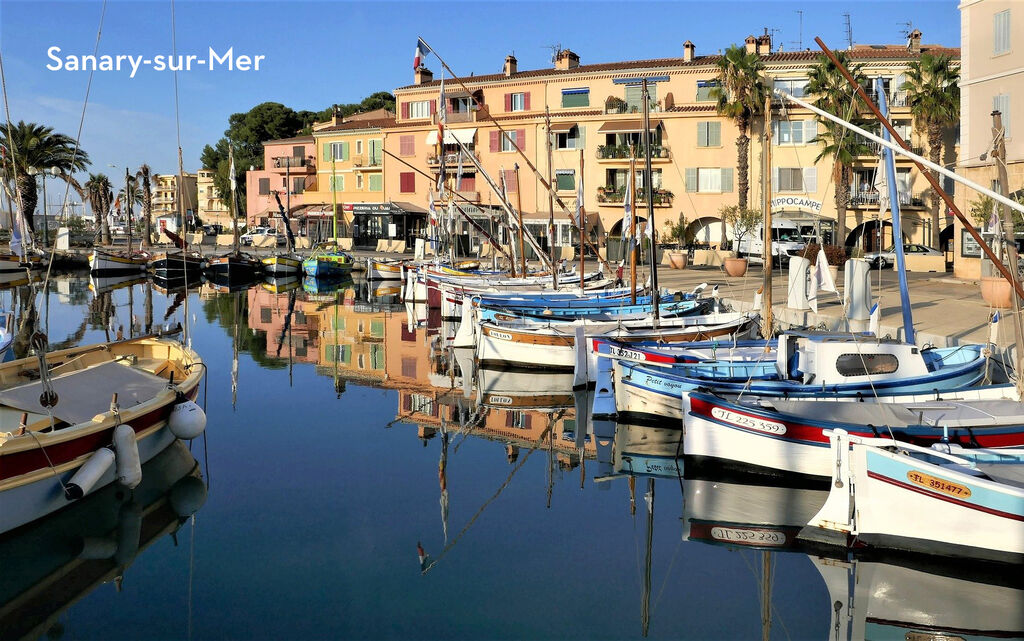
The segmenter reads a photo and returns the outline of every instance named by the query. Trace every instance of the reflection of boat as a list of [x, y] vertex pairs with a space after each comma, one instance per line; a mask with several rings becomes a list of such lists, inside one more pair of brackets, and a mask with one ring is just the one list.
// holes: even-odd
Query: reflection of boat
[[[132, 460], [147, 462], [179, 437], [190, 438], [201, 432], [206, 420], [197, 404], [183, 402], [195, 397], [205, 368], [197, 353], [174, 341], [154, 338], [141, 339], [84, 346], [47, 353], [45, 359], [33, 357], [0, 365], [0, 384], [11, 385], [0, 391], [0, 532], [5, 532], [67, 506], [72, 500], [115, 481], [115, 468], [118, 478], [134, 478]], [[27, 372], [38, 371], [42, 364], [48, 367], [45, 379], [25, 383]], [[54, 403], [49, 409], [41, 403], [50, 400]], [[114, 443], [117, 454], [107, 447]]]
[[246, 290], [253, 285], [256, 281], [255, 275], [246, 279], [240, 276], [241, 272], [235, 271], [233, 275], [224, 273], [211, 272], [207, 272], [206, 278], [213, 290], [219, 293], [225, 293]]
[[618, 423], [614, 427], [613, 454], [613, 469], [617, 473], [633, 476], [645, 476], [664, 477], [679, 480], [683, 467], [681, 443], [682, 431], [678, 428], [656, 427], [636, 424]]
[[269, 292], [275, 294], [288, 292], [299, 287], [301, 283], [301, 277], [297, 275], [279, 276], [273, 276], [269, 275], [264, 277], [262, 287]]
[[311, 276], [306, 276], [302, 282], [304, 291], [308, 293], [317, 295], [332, 294], [336, 292], [341, 288], [350, 286], [353, 281], [349, 278], [319, 278]]
[[940, 560], [915, 558], [911, 555], [901, 554], [890, 558], [873, 556], [850, 561], [810, 556], [828, 587], [832, 617], [830, 638], [847, 639], [906, 639], [910, 641], [1024, 638], [1024, 587], [1017, 567], [1012, 570], [984, 568], [973, 562], [969, 567]]
[[43, 257], [38, 254], [26, 254], [23, 258], [13, 254], [0, 254], [0, 273], [7, 273], [11, 272], [23, 274], [26, 272], [26, 268], [31, 269], [43, 269], [47, 264]]
[[101, 584], [121, 577], [140, 552], [166, 534], [175, 532], [183, 521], [198, 510], [205, 501], [206, 491], [196, 461], [183, 443], [175, 443], [143, 466], [142, 481], [130, 494], [113, 485], [97, 492], [68, 509], [1, 538], [0, 545], [4, 580], [0, 582], [0, 639], [41, 639], [67, 609]]
[[152, 279], [153, 289], [164, 295], [175, 293], [184, 292], [187, 284], [190, 290], [195, 290], [200, 288], [203, 281], [201, 277], [193, 278], [189, 277], [189, 279], [181, 278], [167, 279], [154, 276]]
[[94, 248], [89, 260], [90, 272], [99, 275], [130, 274], [145, 273], [150, 257], [146, 252], [113, 252]]
[[141, 274], [126, 274], [106, 276], [99, 276], [91, 274], [89, 280], [89, 288], [96, 294], [132, 286], [146, 281], [146, 276]]
[[481, 368], [476, 371], [477, 376], [478, 402], [484, 406], [514, 409], [535, 409], [572, 407], [574, 402], [573, 373], [551, 373], [540, 371], [520, 371], [504, 369]]

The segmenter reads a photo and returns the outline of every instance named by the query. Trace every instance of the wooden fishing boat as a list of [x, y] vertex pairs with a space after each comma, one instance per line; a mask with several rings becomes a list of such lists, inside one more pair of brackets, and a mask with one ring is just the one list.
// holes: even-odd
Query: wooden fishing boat
[[264, 273], [275, 275], [296, 275], [301, 274], [303, 261], [300, 255], [292, 253], [283, 253], [263, 258], [261, 261]]
[[23, 273], [28, 269], [32, 270], [37, 269], [42, 269], [47, 266], [47, 262], [44, 257], [36, 253], [28, 253], [23, 257], [9, 253], [0, 254], [0, 274], [11, 272]]
[[[58, 510], [85, 494], [115, 481], [115, 458], [118, 477], [127, 474], [133, 459], [143, 464], [179, 438], [193, 438], [206, 424], [200, 408], [192, 402], [205, 371], [203, 362], [194, 351], [173, 340], [148, 337], [126, 341], [91, 345], [47, 353], [45, 359], [33, 357], [0, 365], [0, 532], [6, 532]], [[40, 404], [49, 396], [57, 402], [51, 409]], [[47, 376], [39, 380], [40, 364], [46, 366]], [[111, 455], [112, 442], [118, 454]]]
[[150, 259], [150, 254], [143, 252], [115, 252], [99, 249], [94, 249], [90, 256], [89, 263], [91, 273], [100, 276], [130, 273], [145, 273]]
[[259, 260], [247, 254], [239, 252], [209, 258], [204, 273], [212, 279], [216, 278], [226, 284], [233, 285], [247, 284], [255, 281], [261, 272], [262, 266]]
[[366, 277], [370, 280], [392, 280], [401, 279], [405, 262], [400, 260], [381, 258], [371, 258], [367, 260], [367, 266]]
[[829, 498], [800, 534], [801, 539], [845, 548], [851, 545], [919, 552], [943, 557], [977, 559], [1016, 564], [1024, 563], [1024, 449], [969, 449], [944, 444], [927, 448], [885, 439], [864, 439], [836, 429], [830, 436], [830, 456], [834, 461]]
[[179, 251], [160, 252], [154, 254], [149, 264], [149, 268], [155, 276], [169, 280], [189, 278], [195, 280], [199, 280], [206, 266], [206, 258], [197, 252], [177, 250]]
[[353, 259], [351, 255], [342, 251], [333, 243], [319, 245], [309, 257], [302, 262], [302, 269], [307, 276], [317, 278], [332, 277], [336, 278], [349, 275], [353, 267]]
[[262, 284], [263, 289], [275, 294], [284, 293], [300, 287], [302, 283], [302, 279], [299, 275], [279, 276], [268, 276], [264, 277]]

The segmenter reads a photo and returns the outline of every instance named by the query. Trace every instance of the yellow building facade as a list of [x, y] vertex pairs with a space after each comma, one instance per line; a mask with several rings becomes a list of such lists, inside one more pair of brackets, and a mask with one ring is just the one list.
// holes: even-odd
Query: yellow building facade
[[196, 212], [198, 208], [197, 191], [197, 174], [184, 173], [182, 177], [182, 188], [179, 195], [178, 186], [179, 178], [178, 174], [155, 174], [152, 178], [152, 213], [154, 221], [159, 217], [179, 214], [187, 216]]
[[227, 228], [231, 226], [231, 214], [227, 205], [222, 202], [220, 193], [214, 185], [214, 171], [209, 169], [200, 169], [196, 175], [196, 179], [198, 210], [198, 216], [204, 224], [219, 224]]

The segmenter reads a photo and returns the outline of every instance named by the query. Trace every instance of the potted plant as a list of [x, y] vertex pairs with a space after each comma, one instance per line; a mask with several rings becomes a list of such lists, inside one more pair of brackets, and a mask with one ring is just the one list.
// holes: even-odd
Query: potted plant
[[669, 262], [669, 266], [673, 269], [682, 269], [686, 268], [688, 260], [688, 253], [685, 248], [692, 237], [692, 231], [688, 229], [688, 225], [684, 213], [680, 211], [677, 222], [668, 224], [668, 232], [665, 238], [675, 241], [677, 248], [666, 252]]
[[[1008, 308], [1012, 306], [1012, 289], [1010, 283], [999, 274], [986, 275], [982, 274], [980, 281], [980, 287], [983, 300], [993, 308]], [[988, 196], [983, 196], [971, 202], [969, 212], [976, 226], [981, 229], [992, 227], [991, 223], [998, 225], [998, 221], [992, 221], [995, 210], [995, 200]]]
[[[735, 244], [738, 248], [743, 237], [752, 232], [761, 221], [763, 217], [761, 211], [734, 205], [720, 207], [719, 213], [724, 223], [731, 225], [734, 230]], [[725, 258], [723, 265], [727, 274], [734, 277], [744, 276], [748, 266], [748, 259], [736, 255]]]

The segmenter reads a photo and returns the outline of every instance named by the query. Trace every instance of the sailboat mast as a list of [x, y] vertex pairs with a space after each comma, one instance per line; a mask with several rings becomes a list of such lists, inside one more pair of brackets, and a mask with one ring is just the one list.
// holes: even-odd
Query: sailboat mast
[[[132, 201], [134, 197], [134, 191], [131, 187], [130, 182], [130, 176], [128, 167], [126, 167], [125, 174], [125, 191], [127, 223], [127, 231], [128, 251], [130, 256], [132, 249]], [[45, 185], [45, 177], [44, 182]]]
[[[631, 305], [636, 305], [637, 260], [636, 251], [636, 222], [635, 199], [630, 204], [630, 217], [629, 240], [628, 246], [630, 259], [630, 277]], [[631, 156], [628, 176], [627, 197], [630, 193], [630, 189], [635, 196], [635, 147]]]
[[[238, 215], [235, 168], [233, 154], [233, 145], [229, 144], [229, 157], [231, 197], [232, 226], [233, 228], [233, 248], [236, 255], [240, 253], [239, 244]], [[179, 164], [180, 162], [180, 148], [179, 150]]]
[[772, 134], [771, 121], [771, 95], [765, 99], [762, 164], [763, 224], [763, 290], [762, 299], [763, 305], [762, 334], [765, 339], [771, 338], [773, 324], [772, 309], [772, 272], [774, 260], [772, 253], [772, 226], [771, 203], [772, 196], [771, 185], [772, 164], [771, 155]]
[[648, 228], [651, 232], [649, 241], [650, 245], [651, 284], [653, 296], [653, 317], [656, 324], [658, 322], [660, 310], [658, 291], [657, 254], [654, 235], [655, 231], [653, 192], [654, 187], [653, 180], [651, 138], [649, 113], [650, 109], [650, 99], [648, 85], [648, 81], [645, 77], [642, 82], [643, 122], [643, 136], [645, 152], [645, 170], [646, 174], [645, 181], [647, 193], [648, 215]]
[[332, 144], [331, 184], [332, 200], [332, 221], [333, 225], [332, 230], [332, 241], [337, 242], [338, 235], [337, 224], [337, 207], [336, 174], [336, 162]]
[[[548, 198], [548, 211], [549, 215], [548, 226], [549, 254], [550, 261], [552, 265], [552, 283], [555, 290], [558, 290], [558, 269], [554, 267], [556, 266], [555, 253], [554, 209], [553, 197], [549, 191]], [[546, 137], [547, 165], [547, 179], [550, 185], [552, 179], [552, 137], [550, 129], [550, 108], [545, 107]]]
[[[290, 169], [292, 158], [293, 157], [285, 156], [286, 168], [286, 179], [285, 183], [286, 199], [286, 213], [290, 216], [290, 196], [291, 190]], [[293, 249], [291, 246], [291, 235], [288, 229], [285, 229], [286, 247], [286, 251], [290, 253]], [[282, 221], [286, 228], [290, 226], [288, 218], [286, 216]]]
[[[996, 163], [1000, 192], [1005, 195], [1008, 191], [1008, 180], [1006, 164], [1005, 133], [1003, 125], [1001, 112], [995, 111], [992, 115], [992, 131], [994, 136], [992, 156]], [[1001, 205], [1000, 209], [1004, 231], [1003, 235], [1007, 258], [1013, 285], [1019, 288], [1018, 269], [1018, 258], [1015, 239], [1015, 227], [1012, 215], [1008, 207]], [[1019, 395], [1024, 389], [1024, 373], [1019, 365], [1020, 359], [1024, 358], [1024, 330], [1022, 326], [1020, 298], [1014, 294], [1013, 299], [1013, 314], [1016, 350], [1018, 362], [1015, 366], [1016, 374], [1016, 387]]]
[[525, 277], [527, 273], [526, 266], [526, 261], [524, 243], [524, 225], [521, 202], [521, 185], [519, 175], [519, 166], [517, 162], [514, 166], [516, 185], [516, 191], [517, 199], [516, 212], [518, 219], [518, 239], [520, 258], [520, 276]]

